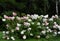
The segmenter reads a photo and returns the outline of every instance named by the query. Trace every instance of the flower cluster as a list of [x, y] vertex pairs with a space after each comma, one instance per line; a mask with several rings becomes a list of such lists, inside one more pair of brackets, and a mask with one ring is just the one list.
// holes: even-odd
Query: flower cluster
[[40, 38], [44, 37], [48, 39], [49, 38], [55, 36], [60, 35], [60, 21], [59, 23], [60, 20], [58, 16], [59, 15], [53, 15], [50, 19], [48, 15], [40, 15], [40, 16], [36, 14], [31, 15], [27, 14], [27, 15], [21, 17], [16, 15], [18, 14], [14, 12], [11, 14], [14, 16], [10, 16], [4, 15], [4, 17], [2, 19], [3, 22], [6, 22], [6, 27], [4, 27], [8, 30], [7, 31], [3, 31], [3, 38], [9, 40], [10, 39], [15, 40], [17, 38], [26, 39], [30, 37], [33, 38], [31, 37], [36, 38]]

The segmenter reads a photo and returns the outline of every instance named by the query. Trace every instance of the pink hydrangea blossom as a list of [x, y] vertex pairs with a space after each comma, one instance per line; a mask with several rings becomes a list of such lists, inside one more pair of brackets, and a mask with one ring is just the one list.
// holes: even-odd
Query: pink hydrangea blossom
[[30, 23], [26, 22], [24, 22], [24, 25], [29, 27], [30, 25]]
[[5, 20], [6, 19], [8, 19], [10, 18], [6, 15], [4, 15]]
[[46, 27], [48, 25], [50, 24], [47, 22], [45, 22]]
[[55, 18], [58, 18], [58, 15], [55, 15]]
[[53, 18], [55, 18], [54, 14], [52, 17]]
[[24, 16], [22, 17], [21, 18], [21, 19], [26, 20], [30, 19], [28, 18], [30, 17]]
[[16, 12], [11, 13], [14, 15], [12, 16], [16, 16], [17, 15]]
[[19, 27], [16, 27], [16, 30], [19, 30]]
[[14, 20], [16, 18], [14, 17], [9, 17], [9, 19]]

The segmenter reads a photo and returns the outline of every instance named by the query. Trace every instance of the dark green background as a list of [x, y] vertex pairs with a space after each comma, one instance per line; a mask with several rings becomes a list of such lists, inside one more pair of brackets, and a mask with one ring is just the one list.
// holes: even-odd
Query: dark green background
[[[26, 13], [26, 14], [34, 14], [35, 12], [36, 14], [40, 14], [40, 15], [42, 14], [45, 15], [45, 14], [53, 15], [56, 14], [56, 0], [0, 0], [0, 12], [9, 11], [10, 10], [10, 11], [17, 11], [21, 13]], [[58, 4], [58, 7], [60, 3]], [[58, 1], [59, 2], [59, 0]], [[59, 7], [60, 8], [60, 7]], [[60, 11], [60, 10], [59, 11]], [[59, 13], [60, 13], [60, 12]]]

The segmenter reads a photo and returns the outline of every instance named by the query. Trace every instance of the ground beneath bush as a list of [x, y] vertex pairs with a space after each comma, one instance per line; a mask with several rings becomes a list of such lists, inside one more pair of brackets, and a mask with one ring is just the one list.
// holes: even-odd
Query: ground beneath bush
[[[59, 37], [54, 37], [47, 39], [43, 38], [37, 39], [28, 39], [24, 40], [20, 39], [16, 39], [15, 41], [60, 41], [60, 37], [58, 36]], [[0, 32], [0, 41], [14, 41], [12, 40], [8, 40], [2, 39], [2, 32]]]

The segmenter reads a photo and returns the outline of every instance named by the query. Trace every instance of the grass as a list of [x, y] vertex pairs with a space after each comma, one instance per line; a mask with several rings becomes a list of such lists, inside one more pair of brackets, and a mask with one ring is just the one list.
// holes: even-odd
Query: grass
[[[20, 39], [16, 39], [15, 41], [60, 41], [60, 37], [59, 36], [57, 37], [53, 37], [48, 39], [44, 38], [36, 39], [28, 39], [24, 40]], [[0, 41], [14, 41], [12, 40], [6, 40], [1, 38], [2, 36], [2, 32], [0, 32]]]

